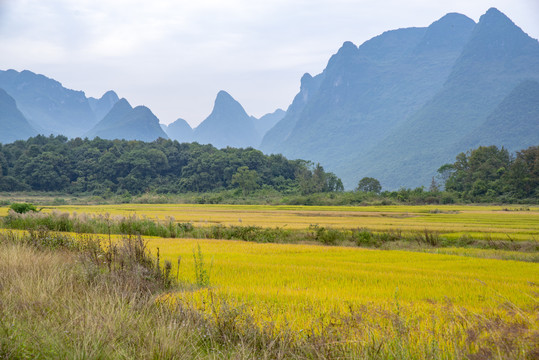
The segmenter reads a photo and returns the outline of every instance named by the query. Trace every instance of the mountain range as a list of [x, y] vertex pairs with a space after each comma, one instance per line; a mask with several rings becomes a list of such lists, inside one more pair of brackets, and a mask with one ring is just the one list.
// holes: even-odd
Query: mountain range
[[389, 31], [366, 42], [358, 47], [348, 42], [330, 59], [325, 70], [314, 77], [307, 74], [302, 78], [300, 91], [283, 119], [265, 135], [260, 148], [267, 153], [281, 152], [287, 157], [308, 159], [319, 162], [342, 178], [347, 188], [353, 188], [362, 177], [369, 176], [379, 179], [384, 188], [413, 187], [429, 184], [437, 169], [445, 163], [452, 162], [457, 154], [480, 144], [505, 146], [510, 152], [539, 144], [537, 101], [533, 92], [535, 81], [539, 81], [539, 42], [526, 34], [501, 12], [492, 7], [481, 17], [478, 23], [460, 14], [448, 14], [426, 28], [412, 28]]
[[440, 166], [453, 160], [457, 154], [481, 145], [499, 145], [513, 152], [539, 143], [539, 41], [531, 38], [498, 9], [490, 8], [476, 23], [465, 15], [454, 13], [447, 14], [427, 27], [416, 27], [387, 31], [357, 46], [348, 41], [330, 58], [325, 69], [315, 76], [306, 73], [301, 79], [299, 91], [286, 111], [279, 109], [258, 119], [248, 114], [238, 101], [225, 91], [218, 92], [212, 111], [204, 121], [194, 129], [182, 118], [167, 126], [162, 124], [148, 108], [142, 106], [132, 107], [126, 99], [121, 99], [111, 90], [98, 99], [86, 97], [83, 92], [66, 89], [57, 81], [28, 71], [0, 70], [0, 104], [0, 142], [7, 142], [41, 133], [83, 137], [120, 138], [151, 141], [161, 137], [186, 142], [210, 143], [217, 147], [255, 147], [266, 153], [281, 153], [289, 158], [301, 158], [321, 163], [325, 169], [335, 172], [351, 190], [363, 176], [378, 178], [385, 189], [428, 185]]

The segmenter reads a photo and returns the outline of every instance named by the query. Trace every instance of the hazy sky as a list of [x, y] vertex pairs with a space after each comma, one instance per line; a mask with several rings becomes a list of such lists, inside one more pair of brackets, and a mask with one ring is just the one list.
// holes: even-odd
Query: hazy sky
[[182, 116], [193, 126], [202, 121], [211, 111], [218, 90], [226, 90], [243, 105], [247, 112], [258, 117], [279, 108], [286, 109], [299, 89], [300, 78], [306, 71], [316, 75], [324, 69], [329, 58], [348, 39], [357, 45], [387, 30], [405, 27], [426, 26], [449, 12], [458, 12], [477, 20], [489, 7], [497, 7], [533, 38], [539, 38], [539, 0], [454, 0], [450, 1], [418, 0], [278, 0], [267, 1], [245, 0], [17, 0], [0, 0], [0, 69], [30, 70], [54, 78], [69, 88], [85, 91], [87, 96], [99, 97], [111, 88], [134, 105], [146, 105], [166, 124]]

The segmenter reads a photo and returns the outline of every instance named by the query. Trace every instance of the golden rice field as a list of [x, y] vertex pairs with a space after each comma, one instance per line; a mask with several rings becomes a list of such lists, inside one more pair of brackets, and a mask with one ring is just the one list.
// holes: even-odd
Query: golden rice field
[[[432, 205], [422, 206], [369, 206], [365, 207], [309, 206], [230, 205], [216, 205], [168, 204], [159, 205], [137, 204], [126, 204], [122, 205], [68, 206], [43, 207], [44, 212], [55, 210], [67, 212], [120, 215], [127, 216], [134, 214], [164, 220], [172, 216], [177, 222], [191, 222], [195, 225], [200, 226], [221, 224], [226, 225], [252, 225], [264, 227], [277, 227], [295, 229], [305, 229], [314, 223], [320, 226], [350, 229], [364, 227], [374, 231], [400, 230], [405, 231], [421, 231], [428, 229], [449, 237], [458, 237], [465, 235], [476, 238], [489, 238], [503, 240], [539, 240], [539, 207], [503, 206]], [[7, 215], [8, 207], [1, 207], [0, 216]]]
[[[539, 263], [479, 258], [473, 253], [487, 251], [479, 249], [433, 249], [431, 253], [380, 250], [301, 244], [263, 244], [238, 241], [150, 238], [147, 243], [154, 254], [159, 250], [160, 260], [169, 260], [173, 265], [171, 273], [183, 283], [193, 283], [195, 276], [194, 252], [199, 245], [204, 257], [205, 269], [210, 271], [210, 286], [182, 291], [159, 300], [193, 307], [209, 317], [219, 318], [221, 306], [240, 307], [242, 315], [237, 321], [252, 322], [276, 332], [285, 327], [299, 334], [315, 336], [334, 330], [351, 341], [365, 342], [406, 336], [411, 342], [408, 346], [419, 354], [434, 344], [442, 354], [454, 352], [456, 348], [466, 348], [471, 353], [479, 351], [481, 341], [488, 345], [508, 340], [539, 345]], [[409, 231], [428, 229], [447, 236], [467, 235], [483, 238], [539, 241], [539, 207], [524, 209], [496, 206], [418, 206], [338, 207], [208, 205], [129, 205], [44, 207], [43, 211], [58, 210], [68, 212], [120, 215], [134, 214], [164, 220], [172, 216], [177, 222], [191, 222], [195, 225], [248, 225], [304, 229], [313, 224], [338, 228], [368, 228], [375, 231], [394, 229]], [[0, 215], [6, 215], [7, 209], [1, 208]]]
[[199, 244], [207, 267], [210, 271], [210, 288], [180, 292], [170, 301], [196, 308], [209, 316], [218, 316], [220, 304], [224, 301], [234, 306], [239, 306], [260, 326], [271, 324], [277, 329], [285, 326], [299, 333], [315, 331], [323, 332], [326, 326], [342, 333], [349, 333], [350, 339], [363, 339], [367, 336], [386, 336], [389, 332], [396, 336], [395, 320], [402, 321], [410, 338], [418, 343], [411, 347], [422, 348], [435, 338], [441, 348], [449, 352], [457, 340], [465, 342], [469, 332], [464, 323], [473, 323], [479, 319], [496, 319], [502, 321], [525, 323], [527, 331], [539, 333], [539, 264], [514, 261], [495, 260], [449, 255], [302, 245], [262, 244], [233, 241], [178, 239], [151, 239], [149, 245], [155, 251], [158, 246], [161, 257], [175, 264], [181, 256], [179, 271], [173, 270], [182, 282], [192, 282], [194, 277], [194, 260], [193, 253]]

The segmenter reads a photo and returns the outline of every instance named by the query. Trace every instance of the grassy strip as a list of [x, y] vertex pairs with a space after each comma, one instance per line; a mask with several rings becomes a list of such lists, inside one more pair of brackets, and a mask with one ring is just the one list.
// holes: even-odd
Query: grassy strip
[[[317, 243], [325, 245], [355, 246], [372, 248], [419, 250], [423, 249], [456, 247], [500, 250], [518, 252], [537, 253], [539, 249], [539, 242], [535, 240], [523, 241], [513, 241], [509, 236], [507, 241], [491, 239], [487, 234], [483, 239], [474, 239], [464, 234], [458, 238], [442, 236], [436, 232], [426, 229], [422, 231], [410, 232], [395, 230], [376, 232], [366, 228], [348, 229], [325, 228], [314, 224], [307, 230], [299, 230], [279, 228], [267, 228], [255, 226], [228, 226], [218, 225], [197, 227], [190, 223], [179, 223], [170, 217], [164, 222], [134, 215], [128, 217], [104, 215], [72, 214], [55, 211], [47, 213], [30, 212], [22, 215], [11, 211], [3, 220], [3, 227], [23, 230], [44, 228], [51, 231], [98, 234], [116, 234], [150, 236], [169, 238], [231, 239], [262, 243]], [[524, 256], [523, 261], [538, 261], [537, 257]]]

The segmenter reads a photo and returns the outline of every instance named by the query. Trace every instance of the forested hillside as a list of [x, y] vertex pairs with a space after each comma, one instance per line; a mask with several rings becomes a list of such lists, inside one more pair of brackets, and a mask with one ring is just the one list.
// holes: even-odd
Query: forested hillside
[[165, 193], [173, 193], [193, 191], [200, 192], [237, 188], [247, 193], [261, 187], [269, 187], [280, 191], [291, 190], [304, 193], [338, 191], [343, 189], [341, 181], [332, 173], [326, 173], [323, 168], [301, 160], [288, 160], [281, 155], [266, 156], [260, 151], [250, 148], [243, 149], [227, 148], [219, 150], [211, 145], [190, 144], [161, 139], [148, 143], [137, 141], [95, 139], [91, 140], [78, 138], [70, 140], [63, 136], [51, 137], [38, 136], [26, 140], [0, 146], [0, 191], [30, 190], [45, 191], [57, 191], [100, 195], [126, 192], [134, 194], [150, 191]]

